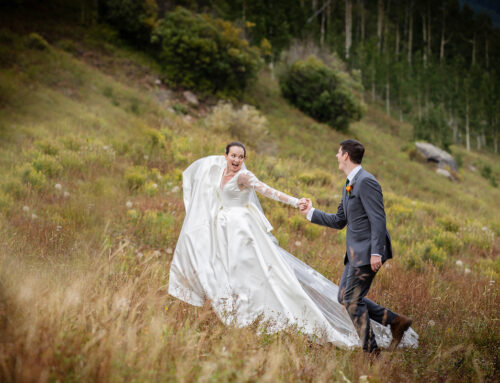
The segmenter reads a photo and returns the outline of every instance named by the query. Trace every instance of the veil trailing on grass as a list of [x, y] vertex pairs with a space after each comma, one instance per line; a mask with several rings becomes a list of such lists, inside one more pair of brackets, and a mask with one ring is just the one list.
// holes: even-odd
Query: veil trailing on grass
[[[247, 192], [245, 203], [233, 210], [239, 212], [231, 226], [240, 225], [238, 232], [253, 224], [249, 234], [237, 240], [239, 245], [243, 242], [251, 243], [252, 249], [257, 249], [256, 255], [246, 249], [247, 243], [233, 251], [228, 247], [221, 252], [221, 241], [232, 240], [221, 234], [220, 220], [230, 220], [230, 216], [223, 212], [224, 207], [219, 186], [220, 175], [226, 164], [224, 156], [210, 156], [196, 161], [183, 172], [183, 189], [186, 214], [170, 270], [169, 289], [170, 294], [193, 305], [201, 306], [208, 298], [224, 322], [220, 301], [232, 299], [220, 297], [224, 286], [232, 287], [231, 278], [236, 277], [236, 283], [240, 285], [241, 296], [235, 298], [234, 304], [244, 306], [246, 316], [236, 317], [237, 325], [247, 325], [260, 314], [259, 309], [266, 313], [265, 319], [274, 319], [279, 325], [273, 330], [280, 330], [288, 324], [295, 324], [306, 333], [322, 336], [326, 334], [326, 340], [342, 347], [362, 346], [351, 319], [344, 306], [337, 302], [338, 286], [280, 247], [275, 237], [271, 234], [272, 226], [266, 218], [255, 191], [252, 187], [243, 193], [234, 183], [234, 199]], [[392, 338], [389, 327], [372, 321], [373, 330], [380, 347], [388, 347]], [[402, 347], [418, 347], [418, 335], [410, 328], [405, 334], [401, 343]], [[239, 265], [228, 267], [227, 259], [221, 259], [221, 253], [229, 253], [231, 263], [245, 263], [237, 276], [228, 275], [233, 270], [238, 270]], [[278, 304], [271, 300], [266, 297], [275, 294]], [[277, 307], [292, 312], [284, 313], [277, 312]], [[259, 279], [259, 284], [253, 278], [256, 274]], [[268, 302], [271, 307], [267, 310]]]

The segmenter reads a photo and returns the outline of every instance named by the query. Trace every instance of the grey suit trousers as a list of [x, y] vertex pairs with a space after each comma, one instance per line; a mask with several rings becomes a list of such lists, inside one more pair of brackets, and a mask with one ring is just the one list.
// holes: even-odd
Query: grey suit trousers
[[391, 311], [364, 297], [368, 292], [376, 273], [372, 271], [371, 266], [353, 267], [348, 261], [345, 266], [339, 285], [338, 301], [346, 307], [360, 338], [363, 345], [363, 350], [367, 352], [371, 352], [378, 347], [370, 323], [370, 318], [384, 326], [391, 323], [397, 315]]

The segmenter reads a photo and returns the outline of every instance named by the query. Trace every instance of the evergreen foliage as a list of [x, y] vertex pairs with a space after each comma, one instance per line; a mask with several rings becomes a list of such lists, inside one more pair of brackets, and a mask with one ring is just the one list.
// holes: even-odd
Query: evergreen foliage
[[300, 109], [319, 121], [324, 122], [336, 129], [342, 131], [347, 131], [350, 122], [359, 120], [362, 115], [362, 109], [360, 103], [346, 85], [342, 77], [333, 69], [314, 56], [311, 56], [305, 60], [297, 60], [280, 75], [280, 85], [283, 96]]
[[221, 19], [216, 19], [206, 14], [197, 14], [179, 6], [175, 11], [169, 12], [159, 23], [154, 32], [152, 40], [158, 47], [158, 57], [169, 80], [176, 84], [204, 92], [210, 92], [223, 95], [238, 95], [255, 75], [261, 62], [258, 48], [250, 46], [246, 40], [241, 37], [241, 30], [229, 22]]
[[149, 44], [151, 33], [156, 22], [158, 6], [155, 0], [105, 0], [100, 3], [100, 16], [102, 20], [108, 23], [118, 30], [121, 36], [127, 40], [140, 47], [144, 48], [145, 45]]

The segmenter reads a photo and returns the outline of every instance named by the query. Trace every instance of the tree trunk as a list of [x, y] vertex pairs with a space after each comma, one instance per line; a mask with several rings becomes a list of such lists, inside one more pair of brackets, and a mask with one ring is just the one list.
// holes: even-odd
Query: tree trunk
[[352, 0], [346, 0], [345, 9], [345, 32], [346, 36], [345, 45], [345, 54], [346, 60], [349, 60], [350, 54], [350, 50], [352, 42]]
[[382, 49], [382, 37], [383, 26], [384, 8], [384, 4], [383, 0], [378, 0], [378, 17], [377, 26], [378, 46], [378, 52], [380, 53]]
[[[385, 52], [388, 48], [387, 42], [389, 41], [388, 35], [389, 33], [389, 22], [385, 22], [384, 25], [383, 30], [384, 28], [383, 37], [383, 42], [385, 42], [385, 44], [383, 44], [383, 51]], [[384, 19], [389, 20], [390, 20], [390, 10], [391, 0], [387, 0], [386, 5], [386, 9], [387, 17]]]
[[477, 134], [476, 137], [477, 150], [479, 151], [481, 148], [481, 138], [480, 134]]
[[485, 60], [486, 68], [489, 69], [489, 43], [488, 38], [486, 35], [485, 44]]
[[411, 66], [412, 63], [412, 53], [413, 33], [413, 2], [410, 2], [409, 9], [409, 15], [408, 36], [408, 61]]
[[495, 135], [493, 139], [494, 149], [494, 154], [498, 154], [498, 137]]
[[386, 114], [390, 116], [390, 87], [389, 80], [387, 77], [386, 82], [386, 87], [385, 85], [386, 91]]
[[472, 44], [472, 65], [474, 66], [476, 62], [476, 35], [475, 32], [473, 37]]
[[360, 1], [361, 9], [360, 7], [361, 19], [361, 41], [364, 42], [365, 34], [365, 12], [364, 1], [362, 0]]
[[422, 16], [422, 20], [423, 46], [422, 53], [423, 51], [423, 61], [424, 67], [427, 67], [427, 30], [426, 19], [426, 15], [422, 13], [421, 18]]
[[320, 45], [322, 48], [324, 44], [325, 30], [325, 26], [326, 16], [325, 12], [322, 12], [321, 15], [321, 27], [320, 31], [321, 31], [320, 41]]
[[400, 7], [398, 3], [396, 3], [397, 11], [397, 15], [395, 27], [396, 31], [395, 42], [395, 52], [396, 60], [398, 60], [400, 47]]
[[466, 147], [467, 151], [470, 151], [470, 136], [469, 117], [469, 103], [467, 95], [466, 98], [466, 114], [465, 112], [466, 121], [465, 125], [466, 131]]
[[428, 1], [427, 6], [427, 10], [428, 14], [427, 19], [427, 55], [430, 61], [432, 52], [431, 51], [431, 17], [430, 4]]
[[372, 98], [372, 102], [375, 102], [376, 94], [375, 89], [376, 91], [375, 86], [375, 76], [376, 75], [372, 74], [372, 85], [371, 90]]
[[446, 42], [445, 41], [446, 20], [446, 16], [445, 5], [443, 5], [442, 24], [441, 42], [440, 47], [440, 63], [442, 63], [444, 58], [444, 50]]

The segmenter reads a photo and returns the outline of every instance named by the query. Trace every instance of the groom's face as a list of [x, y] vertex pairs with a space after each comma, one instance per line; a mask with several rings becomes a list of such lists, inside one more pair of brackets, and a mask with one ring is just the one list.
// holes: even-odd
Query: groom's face
[[340, 170], [344, 170], [345, 166], [347, 162], [348, 154], [347, 152], [343, 153], [342, 148], [343, 147], [339, 147], [338, 151], [336, 155], [338, 161], [338, 165]]

